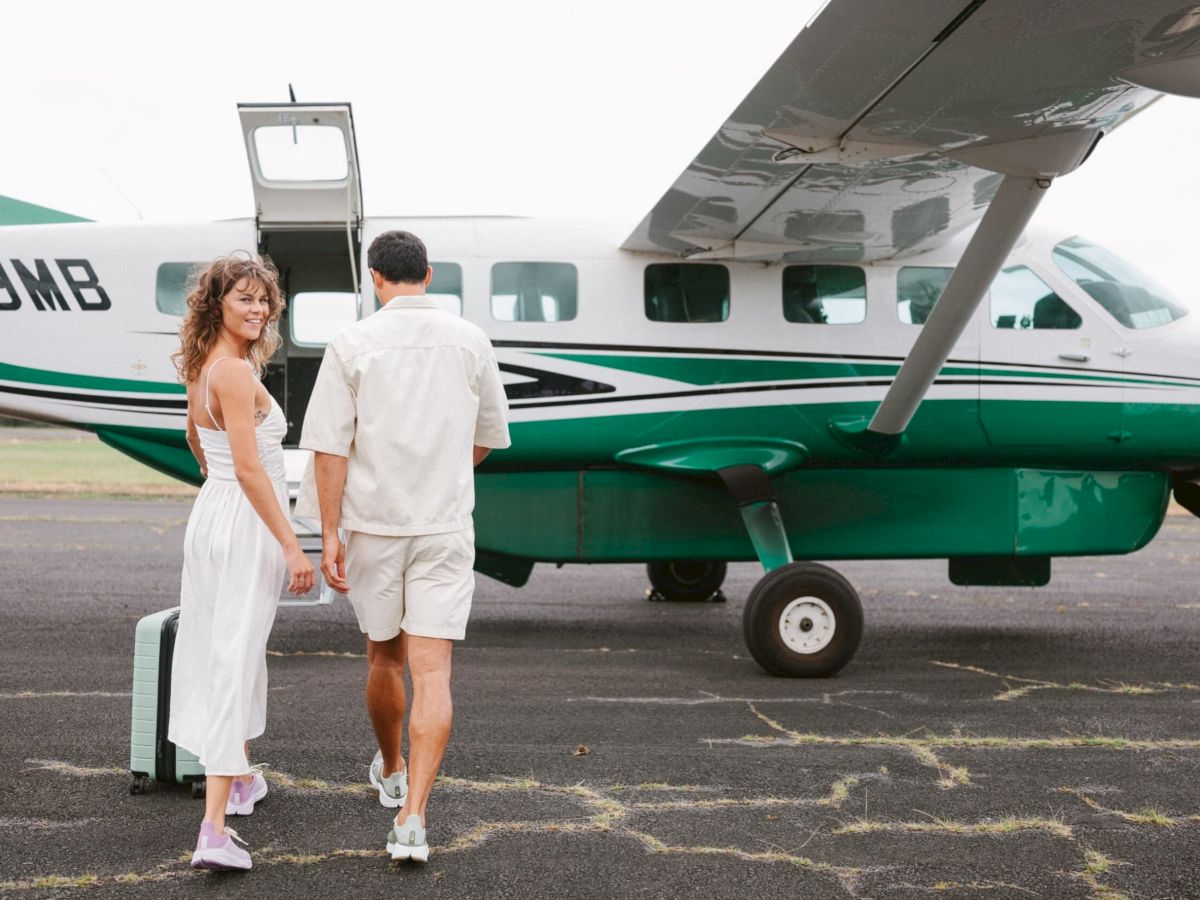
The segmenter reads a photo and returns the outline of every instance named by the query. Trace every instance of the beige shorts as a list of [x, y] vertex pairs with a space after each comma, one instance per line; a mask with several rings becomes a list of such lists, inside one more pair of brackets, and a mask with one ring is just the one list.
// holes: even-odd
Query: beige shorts
[[464, 638], [473, 595], [474, 532], [473, 527], [449, 533], [399, 537], [350, 531], [346, 544], [346, 576], [350, 586], [349, 600], [355, 611], [361, 630], [372, 641], [389, 641], [402, 631], [413, 636], [459, 640]]

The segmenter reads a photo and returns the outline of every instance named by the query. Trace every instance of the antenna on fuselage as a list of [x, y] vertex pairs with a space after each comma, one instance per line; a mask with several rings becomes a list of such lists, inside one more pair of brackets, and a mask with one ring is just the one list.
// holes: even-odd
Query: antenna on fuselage
[[291, 104], [297, 102], [293, 86], [290, 82], [288, 85], [288, 91]]
[[140, 210], [128, 195], [104, 168], [103, 166], [97, 166], [104, 176], [113, 186], [122, 197], [134, 210], [140, 221], [144, 221], [144, 217]]

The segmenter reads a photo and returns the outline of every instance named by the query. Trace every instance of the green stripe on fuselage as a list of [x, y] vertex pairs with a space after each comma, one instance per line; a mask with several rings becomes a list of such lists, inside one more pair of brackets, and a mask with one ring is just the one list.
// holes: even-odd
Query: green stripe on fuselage
[[538, 355], [621, 370], [698, 385], [729, 384], [762, 381], [778, 381], [867, 376], [892, 376], [898, 371], [898, 365], [887, 363], [821, 362], [769, 359], [742, 359], [718, 357], [643, 356], [575, 354], [570, 353], [539, 353]]
[[166, 394], [186, 394], [186, 388], [181, 384], [166, 382], [155, 382], [103, 377], [52, 371], [0, 363], [0, 379], [27, 383], [98, 390]]
[[[821, 361], [685, 356], [587, 354], [544, 352], [537, 355], [669, 379], [693, 385], [711, 385], [777, 381], [797, 381], [815, 379], [894, 376], [899, 368], [899, 363]], [[1166, 381], [1127, 377], [1115, 374], [1095, 374], [1071, 371], [1050, 371], [1016, 368], [1009, 369], [981, 368], [958, 365], [943, 367], [941, 376], [1029, 378], [1034, 377], [1051, 381], [1112, 382], [1180, 387], [1189, 386]]]

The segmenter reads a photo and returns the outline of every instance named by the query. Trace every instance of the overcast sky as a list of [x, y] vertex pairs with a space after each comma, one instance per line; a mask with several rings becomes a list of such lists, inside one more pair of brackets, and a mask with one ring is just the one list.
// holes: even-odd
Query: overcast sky
[[[6, 5], [0, 63], [5, 121], [0, 131], [0, 193], [104, 221], [182, 221], [251, 216], [254, 202], [235, 109], [238, 101], [285, 101], [291, 81], [300, 100], [353, 102], [367, 215], [504, 213], [615, 218], [633, 228], [817, 9], [817, 0], [609, 0], [603, 4], [570, 2], [321, 2], [42, 2]], [[1055, 184], [1034, 221], [1070, 232], [1082, 231], [1122, 253], [1200, 306], [1200, 293], [1193, 288], [1200, 186], [1200, 101], [1166, 98], [1103, 141], [1085, 167]]]

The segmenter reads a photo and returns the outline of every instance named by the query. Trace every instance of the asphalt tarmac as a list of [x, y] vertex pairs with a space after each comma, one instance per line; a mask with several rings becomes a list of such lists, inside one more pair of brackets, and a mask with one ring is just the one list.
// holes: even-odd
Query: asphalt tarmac
[[252, 756], [269, 764], [271, 795], [237, 827], [254, 852], [255, 871], [241, 875], [197, 874], [186, 867], [203, 809], [185, 790], [161, 789], [131, 797], [127, 771], [132, 642], [137, 619], [175, 602], [188, 503], [0, 499], [0, 566], [7, 596], [0, 603], [0, 893], [17, 897], [516, 897], [775, 897], [1200, 898], [1200, 565], [1200, 522], [1172, 515], [1150, 547], [1130, 557], [1056, 560], [1053, 581], [1043, 589], [952, 588], [943, 562], [837, 563], [862, 594], [868, 629], [857, 658], [832, 680], [794, 681], [767, 677], [748, 656], [741, 639], [741, 605], [759, 573], [750, 564], [730, 566], [726, 604], [648, 604], [641, 566], [536, 568], [527, 588], [511, 589], [480, 577], [468, 640], [455, 651], [455, 731], [428, 814], [433, 857], [425, 867], [390, 862], [382, 850], [389, 819], [365, 783], [374, 744], [361, 697], [365, 666], [349, 605], [281, 610], [271, 639], [269, 723]]

